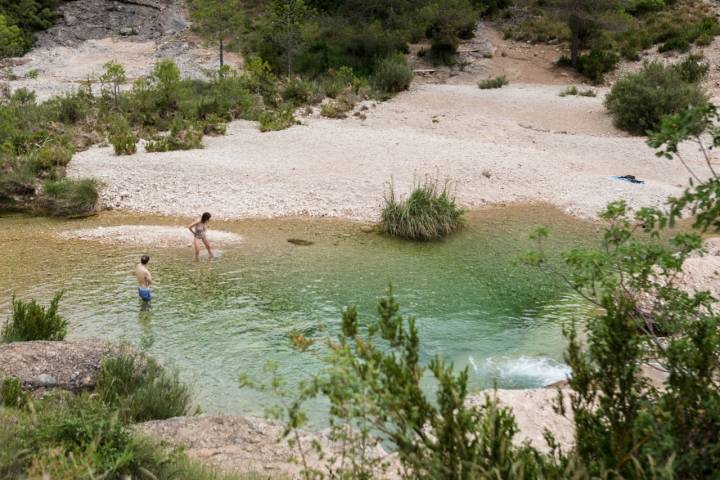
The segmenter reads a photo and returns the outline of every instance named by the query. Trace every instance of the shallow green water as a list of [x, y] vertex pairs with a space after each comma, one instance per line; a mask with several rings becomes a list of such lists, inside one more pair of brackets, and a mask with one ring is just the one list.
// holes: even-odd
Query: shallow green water
[[[184, 378], [194, 384], [199, 403], [208, 412], [261, 414], [268, 400], [261, 394], [237, 388], [237, 377], [242, 371], [261, 379], [265, 362], [275, 360], [286, 377], [294, 380], [318, 369], [314, 355], [299, 355], [289, 347], [288, 334], [297, 329], [312, 338], [323, 338], [319, 325], [326, 324], [331, 332], [338, 326], [342, 306], [357, 304], [362, 321], [374, 316], [376, 300], [392, 281], [403, 312], [417, 316], [425, 361], [438, 352], [461, 368], [469, 364], [474, 389], [496, 385], [506, 388], [536, 387], [563, 378], [561, 323], [574, 316], [581, 316], [584, 308], [555, 277], [514, 264], [514, 257], [532, 246], [526, 237], [540, 223], [552, 227], [551, 253], [596, 241], [596, 225], [570, 218], [548, 207], [519, 206], [473, 212], [468, 230], [442, 243], [412, 244], [360, 232], [357, 225], [321, 220], [262, 220], [212, 223], [211, 227], [243, 234], [244, 243], [224, 250], [222, 260], [195, 265], [190, 248], [151, 249], [151, 267], [157, 282], [151, 309], [141, 310], [132, 273], [142, 247], [103, 245], [95, 242], [59, 240], [56, 234], [66, 229], [121, 224], [183, 224], [178, 219], [107, 214], [92, 219], [63, 222], [17, 216], [0, 217], [0, 244], [6, 253], [0, 283], [0, 318], [7, 318], [12, 291], [22, 298], [34, 297], [46, 302], [58, 288], [67, 291], [61, 309], [70, 322], [71, 337], [98, 337], [146, 346], [152, 355], [178, 366]], [[304, 238], [316, 243], [304, 248], [287, 243], [287, 238]]]

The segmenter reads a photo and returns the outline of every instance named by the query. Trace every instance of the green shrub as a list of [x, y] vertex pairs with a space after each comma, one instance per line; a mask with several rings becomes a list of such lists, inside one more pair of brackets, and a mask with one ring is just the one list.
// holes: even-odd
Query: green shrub
[[281, 108], [281, 109], [266, 111], [261, 114], [259, 119], [260, 125], [261, 132], [277, 131], [286, 129], [297, 124], [297, 120], [294, 117], [292, 107]]
[[4, 15], [0, 14], [0, 58], [18, 56], [25, 52], [28, 47], [28, 43], [21, 30], [16, 25], [8, 24], [7, 19]]
[[110, 128], [109, 136], [109, 140], [113, 147], [115, 155], [131, 155], [137, 152], [137, 139], [126, 119], [122, 118], [115, 121]]
[[28, 155], [28, 160], [34, 172], [38, 173], [47, 172], [59, 167], [65, 167], [71, 161], [73, 153], [72, 149], [67, 146], [55, 143], [47, 143], [32, 152]]
[[40, 305], [34, 300], [27, 302], [16, 299], [13, 295], [12, 304], [13, 312], [0, 331], [0, 339], [5, 342], [44, 340], [58, 341], [64, 339], [67, 332], [67, 322], [58, 312], [58, 306], [63, 294], [59, 291], [53, 298], [50, 304], [47, 308]]
[[156, 138], [146, 144], [145, 148], [147, 152], [161, 152], [196, 149], [203, 148], [202, 141], [203, 133], [205, 127], [193, 122], [187, 121], [180, 119], [176, 119], [173, 123], [169, 135]]
[[684, 82], [691, 83], [699, 83], [706, 77], [709, 70], [709, 63], [707, 63], [702, 55], [693, 54], [689, 56], [683, 61], [672, 66], [678, 73], [680, 77]]
[[335, 100], [332, 100], [322, 104], [320, 114], [325, 117], [338, 119], [347, 118], [347, 113], [353, 109], [354, 105], [354, 101], [346, 96], [343, 96]]
[[494, 89], [501, 88], [509, 84], [509, 83], [505, 76], [499, 76], [497, 77], [483, 80], [478, 83], [478, 87], [481, 89]]
[[596, 97], [597, 93], [594, 89], [580, 90], [575, 86], [571, 86], [560, 92], [559, 96], [563, 97], [570, 96]]
[[441, 188], [436, 180], [427, 178], [422, 185], [417, 185], [407, 199], [397, 200], [392, 183], [385, 198], [385, 206], [382, 212], [381, 223], [383, 231], [390, 235], [409, 240], [428, 241], [442, 238], [462, 228], [465, 224], [464, 215], [465, 211], [457, 206], [446, 182]]
[[308, 81], [298, 77], [291, 77], [287, 82], [281, 92], [282, 99], [288, 102], [297, 105], [302, 105], [309, 101], [312, 95], [312, 86]]
[[677, 68], [673, 66], [665, 66], [658, 62], [646, 63], [642, 70], [636, 73], [627, 75], [616, 82], [613, 86], [605, 101], [606, 106], [612, 115], [616, 126], [621, 129], [637, 135], [643, 135], [658, 128], [661, 120], [664, 116], [680, 112], [686, 109], [691, 105], [700, 106], [707, 104], [707, 96], [698, 84], [685, 82], [683, 78], [687, 71], [687, 67]]
[[161, 442], [141, 436], [112, 409], [91, 395], [85, 394], [77, 397], [49, 398], [35, 403], [33, 412], [0, 409], [0, 479], [31, 479], [74, 480], [103, 479], [114, 480], [131, 479], [176, 480], [267, 480], [283, 477], [248, 474], [220, 474], [214, 469], [193, 461], [180, 449], [170, 449]]
[[210, 114], [203, 122], [203, 134], [208, 135], [214, 136], [225, 135], [227, 127], [225, 121], [219, 116], [214, 114]]
[[382, 92], [391, 94], [406, 90], [409, 88], [413, 78], [413, 72], [406, 64], [402, 55], [395, 55], [385, 58], [378, 63], [371, 80], [374, 88]]
[[97, 189], [97, 182], [92, 179], [82, 179], [78, 180], [65, 178], [60, 180], [52, 181], [48, 181], [44, 184], [43, 195], [40, 201], [41, 207], [52, 215], [57, 216], [73, 217], [90, 215], [96, 212], [99, 197]]
[[619, 61], [619, 56], [614, 52], [606, 50], [592, 49], [589, 53], [578, 56], [577, 71], [586, 77], [595, 84], [601, 83], [606, 73], [612, 71]]
[[0, 406], [3, 406], [11, 408], [21, 409], [25, 407], [29, 400], [29, 394], [23, 390], [21, 381], [14, 378], [4, 378], [0, 384]]
[[133, 421], [143, 421], [183, 416], [192, 413], [190, 390], [179, 379], [177, 371], [168, 371], [151, 359], [125, 354], [103, 360], [96, 382], [96, 391], [100, 399], [106, 404], [120, 409], [121, 414]]
[[69, 124], [75, 124], [85, 119], [89, 111], [89, 103], [83, 94], [77, 93], [68, 93], [53, 98], [47, 102], [54, 107], [56, 117], [59, 122]]

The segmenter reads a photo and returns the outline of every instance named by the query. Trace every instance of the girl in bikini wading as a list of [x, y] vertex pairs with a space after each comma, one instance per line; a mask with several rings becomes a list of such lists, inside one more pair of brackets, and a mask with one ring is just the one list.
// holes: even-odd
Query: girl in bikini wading
[[204, 244], [208, 252], [209, 258], [214, 258], [210, 245], [206, 237], [207, 230], [209, 221], [211, 217], [210, 213], [206, 212], [202, 214], [201, 218], [188, 225], [188, 229], [194, 234], [193, 244], [195, 252], [195, 260], [199, 261], [200, 245], [200, 240]]

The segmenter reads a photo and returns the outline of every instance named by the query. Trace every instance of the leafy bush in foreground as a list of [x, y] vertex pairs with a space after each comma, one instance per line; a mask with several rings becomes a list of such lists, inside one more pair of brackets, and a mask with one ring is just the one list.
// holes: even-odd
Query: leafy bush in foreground
[[24, 302], [13, 297], [12, 302], [13, 311], [11, 316], [6, 322], [0, 332], [0, 338], [4, 342], [43, 340], [59, 341], [64, 339], [67, 332], [67, 322], [58, 312], [59, 303], [64, 293], [58, 292], [53, 298], [50, 304], [47, 308], [38, 304], [35, 300]]
[[0, 408], [0, 478], [42, 478], [72, 480], [98, 479], [119, 480], [128, 478], [166, 480], [246, 480], [266, 478], [252, 475], [224, 475], [190, 460], [181, 450], [169, 449], [157, 441], [142, 437], [111, 408], [86, 393], [78, 397], [67, 396], [51, 397], [35, 403], [31, 411]]
[[170, 371], [164, 368], [151, 359], [129, 354], [123, 354], [104, 360], [96, 380], [96, 392], [104, 403], [119, 409], [120, 413], [133, 421], [143, 421], [183, 416], [192, 413], [190, 389], [179, 380], [177, 371]]
[[392, 184], [386, 197], [381, 219], [382, 230], [389, 235], [410, 240], [428, 241], [442, 238], [462, 228], [465, 223], [463, 209], [457, 206], [446, 182], [441, 188], [437, 180], [426, 178], [425, 182], [421, 185], [416, 186], [409, 196], [403, 200], [398, 200], [395, 195], [394, 188]]
[[66, 179], [47, 181], [44, 186], [43, 196], [41, 200], [41, 204], [42, 208], [52, 215], [57, 216], [73, 217], [90, 215], [96, 212], [99, 197], [97, 189], [97, 182], [92, 179], [83, 179], [79, 180], [64, 178]]
[[606, 106], [612, 115], [616, 127], [637, 135], [643, 135], [658, 128], [663, 116], [678, 113], [692, 106], [700, 107], [706, 105], [708, 101], [707, 96], [700, 85], [696, 83], [689, 83], [683, 79], [688, 77], [688, 67], [665, 66], [658, 62], [646, 63], [641, 71], [623, 77], [614, 84], [605, 101]]

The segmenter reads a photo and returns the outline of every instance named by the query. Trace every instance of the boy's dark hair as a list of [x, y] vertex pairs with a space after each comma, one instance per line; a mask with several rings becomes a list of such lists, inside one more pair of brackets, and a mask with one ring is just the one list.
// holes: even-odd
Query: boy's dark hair
[[201, 217], [201, 221], [204, 223], [211, 219], [211, 214], [208, 212], [204, 212]]
[[140, 260], [141, 262], [141, 264], [145, 265], [149, 262], [150, 258], [148, 255], [143, 255]]

